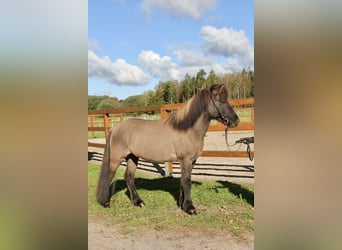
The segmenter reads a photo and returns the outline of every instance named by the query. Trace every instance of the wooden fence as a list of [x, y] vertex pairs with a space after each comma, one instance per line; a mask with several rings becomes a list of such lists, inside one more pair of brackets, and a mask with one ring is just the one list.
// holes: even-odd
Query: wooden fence
[[[94, 110], [88, 112], [88, 132], [100, 131], [104, 131], [106, 140], [107, 142], [109, 129], [116, 124], [123, 121], [124, 117], [123, 114], [136, 113], [147, 113], [160, 112], [160, 117], [164, 120], [168, 117], [169, 113], [182, 107], [185, 103], [180, 104], [169, 104], [154, 106], [137, 107], [112, 109], [108, 110]], [[230, 100], [229, 102], [235, 111], [239, 114], [240, 122], [238, 126], [234, 128], [230, 128], [229, 131], [254, 130], [254, 98], [247, 98], [245, 99], [240, 99]], [[249, 153], [242, 151], [203, 151], [201, 156], [206, 157], [249, 157]], [[225, 126], [218, 122], [217, 123], [209, 126], [208, 131], [224, 131]], [[88, 142], [88, 146], [93, 147], [105, 148], [105, 144]], [[95, 121], [94, 117], [101, 117], [100, 121]], [[251, 157], [254, 157], [254, 152], [251, 152]], [[101, 126], [94, 126], [96, 125], [103, 125]]]

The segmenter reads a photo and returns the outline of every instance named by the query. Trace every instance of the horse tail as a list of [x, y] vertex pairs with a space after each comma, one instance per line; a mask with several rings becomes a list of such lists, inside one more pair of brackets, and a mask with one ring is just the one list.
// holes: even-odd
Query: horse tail
[[111, 171], [110, 170], [110, 144], [111, 132], [112, 130], [109, 131], [108, 139], [106, 143], [103, 159], [99, 176], [96, 196], [98, 203], [105, 207], [109, 207], [110, 195], [110, 183], [113, 176]]

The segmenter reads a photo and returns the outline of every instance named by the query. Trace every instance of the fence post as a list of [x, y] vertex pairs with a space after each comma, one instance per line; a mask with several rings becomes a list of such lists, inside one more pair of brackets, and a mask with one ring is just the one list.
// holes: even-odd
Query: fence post
[[167, 176], [172, 176], [173, 172], [173, 166], [171, 161], [167, 162], [165, 162], [166, 177]]
[[104, 123], [105, 133], [106, 143], [108, 139], [108, 133], [109, 135], [108, 131], [110, 127], [110, 124], [109, 113], [105, 113], [104, 116]]
[[160, 109], [160, 115], [162, 120], [166, 120], [168, 116], [168, 114], [164, 108], [162, 106]]
[[[94, 127], [94, 117], [92, 116], [90, 116], [90, 126], [93, 127]], [[94, 138], [94, 132], [96, 131], [92, 131], [91, 134], [92, 134], [92, 138]]]

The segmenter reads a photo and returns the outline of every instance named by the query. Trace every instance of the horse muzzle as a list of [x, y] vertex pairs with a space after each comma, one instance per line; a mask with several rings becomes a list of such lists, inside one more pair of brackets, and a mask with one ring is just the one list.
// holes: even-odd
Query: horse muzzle
[[228, 120], [227, 126], [231, 128], [233, 128], [237, 126], [238, 126], [238, 125], [240, 121], [239, 119], [238, 119], [234, 121]]
[[218, 120], [225, 125], [231, 128], [236, 127], [239, 123], [240, 121], [237, 115], [235, 114], [234, 113], [233, 119], [227, 118], [229, 117], [223, 116], [220, 112], [219, 114], [219, 118]]
[[222, 123], [230, 128], [234, 128], [234, 127], [238, 126], [238, 125], [240, 121], [238, 117], [237, 117], [233, 120], [230, 119], [226, 117], [222, 117], [224, 118], [220, 118], [222, 119]]

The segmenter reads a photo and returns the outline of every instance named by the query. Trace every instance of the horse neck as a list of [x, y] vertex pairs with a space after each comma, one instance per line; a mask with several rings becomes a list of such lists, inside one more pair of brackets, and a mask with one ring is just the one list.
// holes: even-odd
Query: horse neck
[[209, 115], [205, 112], [204, 111], [195, 123], [192, 129], [195, 135], [201, 138], [205, 138], [204, 137], [207, 131], [210, 124], [210, 120]]

